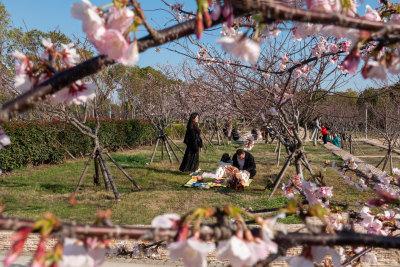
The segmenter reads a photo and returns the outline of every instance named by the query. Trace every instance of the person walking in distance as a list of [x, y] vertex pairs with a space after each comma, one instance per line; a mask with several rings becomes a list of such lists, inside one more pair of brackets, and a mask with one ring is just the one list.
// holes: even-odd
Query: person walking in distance
[[314, 119], [312, 127], [312, 132], [311, 139], [313, 142], [314, 147], [318, 138], [318, 134], [321, 129], [321, 124], [320, 119], [321, 121], [321, 116], [318, 116]]

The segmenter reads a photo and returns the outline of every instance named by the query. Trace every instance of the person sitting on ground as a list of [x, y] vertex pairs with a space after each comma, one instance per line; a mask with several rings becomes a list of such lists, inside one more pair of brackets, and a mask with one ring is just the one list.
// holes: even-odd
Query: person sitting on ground
[[338, 147], [340, 146], [340, 143], [339, 138], [337, 134], [338, 133], [333, 133], [333, 137], [332, 144]]
[[326, 127], [324, 126], [326, 125], [322, 125], [321, 128], [321, 134], [323, 135], [322, 138], [324, 144], [327, 144], [328, 135], [328, 131]]
[[234, 127], [231, 134], [232, 135], [232, 139], [235, 141], [238, 141], [240, 138], [240, 131], [236, 128], [238, 127]]
[[256, 174], [256, 166], [254, 158], [250, 153], [245, 151], [242, 149], [238, 149], [232, 159], [233, 161], [233, 166], [239, 169], [240, 170], [245, 170], [249, 172], [250, 174], [250, 178], [253, 178]]
[[257, 135], [257, 130], [254, 126], [253, 129], [251, 131], [251, 135], [253, 136], [254, 140], [257, 140], [258, 134]]
[[204, 172], [202, 175], [203, 178], [221, 178], [226, 177], [226, 166], [232, 166], [233, 160], [232, 162], [231, 157], [229, 153], [224, 153], [221, 158], [222, 159], [218, 162], [218, 166], [216, 170], [217, 171], [209, 172]]
[[247, 138], [246, 142], [246, 146], [245, 144], [244, 150], [251, 151], [254, 146], [254, 139], [253, 135], [251, 135]]

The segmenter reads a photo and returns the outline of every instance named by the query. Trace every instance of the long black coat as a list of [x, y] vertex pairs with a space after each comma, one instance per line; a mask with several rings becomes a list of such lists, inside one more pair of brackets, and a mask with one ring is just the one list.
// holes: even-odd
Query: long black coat
[[[256, 172], [256, 166], [254, 158], [249, 152], [245, 151], [245, 156], [243, 170], [245, 170], [249, 172], [250, 173], [250, 177], [253, 178], [255, 176]], [[235, 154], [232, 159], [233, 161], [233, 166], [239, 168], [239, 164], [237, 158], [237, 154]]]
[[185, 172], [183, 171], [188, 171], [192, 172], [196, 171], [199, 167], [199, 150], [202, 146], [202, 140], [200, 136], [200, 130], [197, 125], [198, 124], [193, 124], [188, 127], [185, 135], [184, 142], [185, 143], [187, 147], [186, 148], [185, 154], [180, 167], [180, 171]]

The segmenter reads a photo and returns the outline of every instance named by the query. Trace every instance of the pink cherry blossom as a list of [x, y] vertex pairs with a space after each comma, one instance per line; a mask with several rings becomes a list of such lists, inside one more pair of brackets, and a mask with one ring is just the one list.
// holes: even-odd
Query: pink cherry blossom
[[360, 18], [362, 18], [367, 20], [376, 21], [381, 21], [381, 18], [377, 11], [372, 8], [368, 5], [366, 5], [366, 14]]
[[268, 240], [268, 241], [261, 240], [257, 238], [252, 242], [248, 242], [248, 246], [251, 252], [250, 257], [246, 260], [245, 265], [250, 266], [252, 266], [261, 260], [263, 260], [267, 258], [270, 253], [276, 253], [278, 248], [277, 244], [273, 242]]
[[283, 182], [282, 186], [282, 190], [285, 196], [286, 197], [290, 199], [293, 199], [294, 197], [295, 190], [294, 192], [294, 187], [290, 185], [285, 185]]
[[314, 24], [308, 23], [294, 23], [295, 27], [293, 30], [293, 36], [295, 41], [300, 41], [305, 39], [315, 33], [319, 32], [321, 29], [321, 25]]
[[89, 0], [82, 0], [82, 3], [73, 3], [71, 10], [71, 16], [82, 21], [83, 22], [82, 27], [83, 31], [88, 35], [89, 40], [93, 41], [98, 40], [102, 37], [105, 32], [105, 23], [104, 19], [100, 17], [98, 13], [97, 8], [91, 4]]
[[11, 237], [11, 241], [14, 242], [13, 244], [8, 251], [6, 258], [4, 260], [4, 266], [7, 267], [9, 266], [19, 257], [23, 250], [24, 245], [28, 237], [31, 232], [31, 228], [24, 228], [19, 230]]
[[328, 46], [330, 51], [333, 53], [337, 53], [339, 50], [339, 49], [336, 44], [329, 44], [329, 46]]
[[341, 42], [337, 45], [339, 46], [339, 50], [344, 52], [348, 52], [351, 46], [351, 41], [348, 40], [346, 41]]
[[388, 72], [390, 72], [392, 74], [400, 74], [400, 57], [398, 56], [394, 56], [392, 59], [391, 63], [390, 64], [387, 68]]
[[357, 49], [355, 49], [351, 51], [351, 52], [344, 60], [342, 64], [343, 68], [349, 72], [349, 73], [353, 74], [357, 71], [360, 60], [359, 50]]
[[106, 30], [106, 31], [103, 35], [100, 41], [95, 43], [96, 48], [98, 49], [100, 53], [108, 55], [111, 59], [113, 59], [117, 61], [121, 59], [124, 54], [124, 53], [128, 48], [128, 44], [123, 35], [119, 31], [112, 29], [108, 30]]
[[280, 64], [279, 62], [279, 69], [282, 71], [284, 71], [286, 68], [287, 67], [286, 64], [281, 62]]
[[255, 41], [248, 38], [243, 39], [239, 39], [235, 37], [223, 37], [219, 39], [216, 42], [222, 45], [222, 49], [226, 52], [233, 53], [234, 56], [238, 58], [240, 57], [243, 61], [248, 62], [252, 64], [256, 64], [260, 53], [260, 47], [259, 43]]
[[79, 105], [95, 98], [95, 85], [92, 83], [83, 83], [80, 81], [78, 81], [74, 83], [76, 84], [71, 85], [71, 87], [61, 89], [61, 90], [54, 94], [52, 96], [50, 100], [53, 105], [64, 102], [68, 105], [74, 104]]
[[212, 20], [214, 21], [218, 20], [221, 15], [221, 5], [220, 7], [219, 3], [215, 3], [213, 7], [213, 9], [211, 13]]
[[329, 59], [332, 64], [336, 64], [338, 62], [338, 58], [334, 56], [331, 56]]
[[177, 214], [163, 214], [165, 215], [160, 215], [155, 217], [152, 221], [152, 227], [155, 228], [170, 228], [175, 227], [177, 226], [177, 222], [180, 220], [180, 216]]
[[393, 23], [395, 23], [400, 24], [400, 14], [394, 14], [391, 19], [390, 21]]
[[232, 6], [229, 4], [224, 4], [223, 8], [222, 9], [222, 15], [225, 20], [226, 18], [226, 22], [229, 28], [230, 27], [234, 24], [233, 23], [234, 19]]
[[41, 238], [38, 245], [32, 262], [31, 267], [41, 267], [45, 266], [46, 254], [46, 248], [45, 239]]
[[282, 259], [286, 260], [291, 267], [314, 267], [314, 261], [318, 263], [319, 264], [321, 264], [322, 260], [329, 254], [331, 255], [333, 265], [337, 267], [341, 266], [340, 260], [341, 258], [338, 252], [337, 253], [334, 249], [327, 247], [317, 246], [313, 246], [301, 255], [300, 256], [286, 257]]
[[126, 8], [121, 8], [111, 7], [108, 13], [107, 12], [106, 23], [106, 28], [109, 29], [113, 29], [118, 31], [124, 34], [131, 24], [132, 24], [134, 16], [134, 12], [130, 9], [125, 7]]
[[42, 41], [43, 46], [47, 49], [53, 49], [54, 45], [51, 40], [52, 39], [47, 38], [43, 38]]
[[246, 265], [246, 261], [250, 258], [252, 253], [252, 249], [250, 248], [249, 243], [240, 238], [236, 236], [232, 236], [229, 240], [220, 241], [218, 245], [216, 255], [217, 259], [222, 260], [229, 260], [233, 267], [240, 267]]
[[14, 78], [14, 85], [16, 89], [22, 92], [25, 92], [29, 90], [33, 87], [34, 82], [32, 78], [26, 74], [17, 74]]
[[308, 9], [318, 11], [330, 12], [334, 10], [333, 9], [329, 0], [306, 0], [306, 4]]
[[323, 40], [317, 44], [316, 45], [315, 47], [311, 49], [312, 54], [315, 56], [319, 57], [326, 52], [326, 42], [323, 38]]
[[285, 63], [289, 61], [288, 56], [287, 58], [287, 54], [284, 54], [281, 58], [282, 62], [286, 62]]
[[307, 181], [303, 180], [302, 183], [303, 191], [309, 204], [312, 205], [320, 204], [321, 202], [317, 197], [316, 190], [317, 192], [318, 188], [314, 183]]
[[83, 242], [79, 240], [72, 238], [65, 238], [64, 241], [62, 260], [62, 266], [68, 267], [81, 266], [86, 266], [95, 267], [99, 266], [103, 264], [106, 250], [103, 244], [96, 239], [89, 238], [86, 242], [87, 246], [84, 246]]
[[105, 245], [100, 242], [97, 238], [88, 238], [86, 241], [88, 253], [88, 265], [91, 266], [95, 267], [100, 266], [104, 263], [106, 250]]
[[119, 60], [120, 63], [126, 66], [135, 66], [139, 59], [139, 55], [138, 46], [136, 41], [133, 41], [124, 52], [122, 56]]
[[183, 257], [184, 266], [193, 267], [203, 267], [207, 266], [207, 262], [206, 258], [207, 254], [211, 252], [215, 247], [214, 243], [206, 243], [199, 240], [198, 236], [194, 236], [186, 240], [172, 243], [170, 245], [169, 255], [172, 260], [178, 260]]
[[364, 67], [362, 71], [362, 75], [365, 79], [368, 78], [375, 79], [379, 79], [385, 81], [387, 80], [387, 75], [385, 67], [379, 62], [377, 61], [368, 61], [366, 65], [366, 67]]
[[[262, 240], [266, 241], [264, 242], [270, 241], [274, 238], [275, 232], [276, 223], [278, 219], [282, 219], [286, 217], [285, 213], [280, 213], [276, 215], [276, 216], [264, 219], [263, 220], [261, 224], [262, 234]], [[283, 232], [285, 232], [285, 229], [279, 229]]]
[[331, 198], [333, 195], [332, 191], [333, 187], [328, 187], [324, 186], [326, 187], [319, 187], [318, 190], [318, 196], [324, 198]]
[[73, 66], [79, 63], [80, 57], [75, 48], [73, 43], [69, 43], [71, 44], [61, 44], [61, 47], [62, 51], [61, 51], [63, 58], [64, 62], [69, 66]]

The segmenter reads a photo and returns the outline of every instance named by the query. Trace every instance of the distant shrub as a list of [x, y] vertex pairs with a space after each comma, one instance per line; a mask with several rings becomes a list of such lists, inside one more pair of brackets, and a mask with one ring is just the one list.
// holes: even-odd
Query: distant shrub
[[[0, 168], [4, 171], [10, 171], [30, 164], [34, 165], [47, 164], [55, 164], [63, 162], [65, 158], [67, 149], [74, 156], [84, 155], [91, 152], [93, 148], [92, 139], [80, 132], [74, 126], [57, 121], [49, 122], [25, 122], [13, 121], [2, 125], [5, 131], [11, 140], [12, 144], [0, 150]], [[104, 119], [100, 121], [100, 127], [99, 136], [101, 144], [110, 151], [115, 151], [122, 148], [130, 148], [145, 145], [149, 145], [156, 137], [156, 133], [152, 126], [146, 121], [140, 120], [126, 120]], [[88, 126], [94, 128], [96, 123], [93, 119], [87, 122]]]

